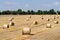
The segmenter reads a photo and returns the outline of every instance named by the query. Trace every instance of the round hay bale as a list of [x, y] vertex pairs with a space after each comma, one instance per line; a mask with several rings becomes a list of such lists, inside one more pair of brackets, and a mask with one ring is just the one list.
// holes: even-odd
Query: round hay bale
[[9, 24], [10, 26], [14, 26], [14, 22], [10, 22]]
[[29, 18], [27, 18], [26, 21], [29, 21]]
[[24, 27], [26, 28], [23, 28], [22, 32], [23, 36], [24, 34], [28, 34], [28, 35], [31, 33], [31, 29], [28, 27]]
[[11, 21], [15, 18], [12, 17], [8, 20]]
[[56, 16], [54, 16], [54, 19], [56, 19]]
[[58, 21], [54, 21], [55, 24], [58, 24], [60, 22]]
[[8, 28], [9, 28], [9, 25], [8, 24], [4, 24], [3, 27], [3, 29]]
[[59, 16], [56, 17], [59, 18]]
[[33, 24], [36, 25], [39, 23], [36, 21], [34, 21]]
[[56, 17], [53, 18], [56, 19]]
[[47, 24], [46, 27], [47, 28], [51, 28], [51, 24]]
[[40, 16], [43, 17], [43, 16], [44, 15]]
[[41, 19], [43, 20], [44, 19], [42, 14]]
[[47, 21], [50, 21], [50, 19], [47, 19]]
[[41, 19], [43, 20], [45, 18], [42, 17]]
[[28, 17], [31, 18], [31, 16]]
[[11, 19], [14, 19], [12, 16]]

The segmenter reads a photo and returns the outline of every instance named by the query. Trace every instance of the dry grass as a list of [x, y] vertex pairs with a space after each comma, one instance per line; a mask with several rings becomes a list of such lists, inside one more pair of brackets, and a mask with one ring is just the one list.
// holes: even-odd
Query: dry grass
[[[52, 15], [50, 16], [50, 15], [43, 15], [43, 17], [44, 19], [43, 20], [41, 19], [42, 15], [31, 15], [31, 17], [30, 17], [30, 15], [4, 15], [4, 16], [2, 15], [0, 16], [0, 36], [2, 36], [0, 39], [1, 40], [4, 39], [4, 37], [7, 37], [7, 36], [5, 36], [6, 35], [11, 36], [7, 38], [7, 40], [12, 40], [13, 39], [13, 40], [16, 39], [16, 40], [19, 40], [22, 37], [20, 36], [21, 34], [18, 33], [23, 33], [20, 30], [22, 30], [22, 28], [24, 28], [26, 26], [30, 27], [32, 29], [32, 34], [36, 33], [37, 34], [40, 33], [41, 30], [42, 30], [42, 32], [44, 32], [44, 28], [46, 28], [46, 25], [47, 23], [51, 23], [53, 25], [53, 29], [57, 24], [54, 24], [54, 20], [60, 20], [60, 18], [56, 18], [56, 19], [54, 19], [54, 17], [55, 15]], [[8, 24], [10, 21], [9, 21], [9, 18], [14, 17], [14, 20], [13, 21], [16, 24], [14, 26], [11, 26], [8, 29], [2, 29], [2, 26], [3, 24]], [[33, 22], [36, 20], [36, 21], [38, 21], [38, 24], [37, 25], [33, 25]], [[26, 37], [23, 36], [22, 38], [24, 39], [24, 38], [27, 38], [29, 36], [25, 35]], [[29, 21], [26, 21], [26, 18], [30, 18]], [[50, 21], [46, 21], [46, 19], [50, 19]], [[7, 34], [11, 33], [10, 35]], [[59, 14], [58, 16], [60, 16]], [[13, 35], [14, 33], [15, 35]], [[19, 31], [17, 32], [17, 31]], [[12, 36], [12, 38], [11, 37]], [[40, 30], [40, 31], [39, 30]], [[11, 32], [12, 32], [12, 33]], [[15, 33], [16, 33], [16, 34]], [[4, 36], [3, 36], [4, 35]]]

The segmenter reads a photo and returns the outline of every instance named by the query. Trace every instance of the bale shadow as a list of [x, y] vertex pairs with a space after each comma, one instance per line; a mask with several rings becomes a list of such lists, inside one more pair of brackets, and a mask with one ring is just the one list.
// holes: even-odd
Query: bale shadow
[[33, 34], [28, 34], [31, 35], [35, 35]]
[[33, 34], [22, 34], [25, 35], [35, 35]]

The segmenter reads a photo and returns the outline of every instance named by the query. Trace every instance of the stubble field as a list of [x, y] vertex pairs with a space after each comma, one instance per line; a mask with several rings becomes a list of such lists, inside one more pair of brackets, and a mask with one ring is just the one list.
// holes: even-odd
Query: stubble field
[[[60, 15], [6, 15], [0, 15], [0, 40], [60, 40], [60, 20]], [[22, 35], [22, 29], [25, 27], [30, 27], [31, 29], [31, 35]], [[13, 18], [14, 26], [9, 26], [9, 28], [3, 29], [3, 25], [5, 24], [9, 24], [10, 21], [9, 20], [12, 16], [14, 19]], [[46, 24], [49, 24], [47, 23], [51, 24], [51, 28], [46, 28]], [[39, 23], [35, 25], [34, 26], [33, 22], [36, 21]], [[53, 22], [58, 20], [59, 22], [58, 24], [56, 24]], [[56, 19], [54, 19], [54, 16], [56, 16]], [[47, 21], [47, 19], [50, 19], [50, 21]], [[43, 16], [43, 20], [42, 17], [42, 16]], [[31, 18], [29, 17], [31, 16]]]

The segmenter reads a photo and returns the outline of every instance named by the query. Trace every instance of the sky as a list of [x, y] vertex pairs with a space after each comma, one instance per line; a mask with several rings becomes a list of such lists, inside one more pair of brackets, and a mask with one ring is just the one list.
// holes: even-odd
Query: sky
[[40, 10], [47, 10], [54, 9], [56, 11], [60, 10], [60, 0], [0, 0], [0, 10], [3, 10], [1, 11], [6, 10], [16, 10], [20, 9], [25, 10], [35, 10], [33, 11]]

